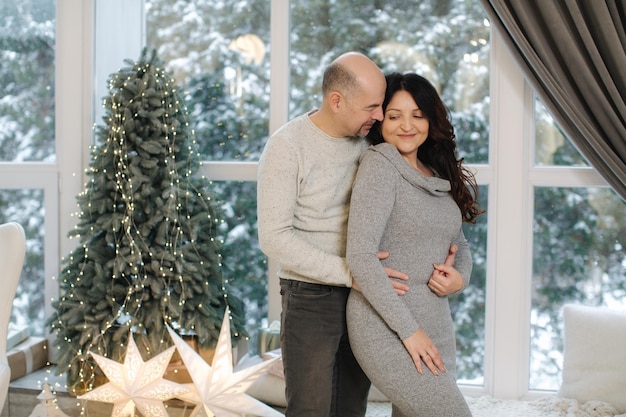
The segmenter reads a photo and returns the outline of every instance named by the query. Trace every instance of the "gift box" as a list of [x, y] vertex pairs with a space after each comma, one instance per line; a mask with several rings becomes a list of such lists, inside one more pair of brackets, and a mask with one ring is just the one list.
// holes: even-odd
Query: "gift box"
[[271, 367], [268, 369], [268, 373], [284, 379], [284, 372], [282, 358], [281, 349], [280, 348], [265, 352], [261, 356], [265, 360], [273, 359], [278, 357], [280, 359], [275, 360]]
[[257, 351], [259, 355], [263, 355], [266, 352], [274, 350], [280, 347], [280, 321], [273, 321], [269, 327], [260, 329], [258, 337], [258, 349]]
[[[164, 378], [179, 383], [192, 383], [193, 381], [177, 349], [175, 350], [168, 365], [164, 374]], [[215, 352], [215, 348], [201, 348], [199, 345], [196, 337], [184, 335], [180, 337], [207, 363], [211, 366]]]
[[11, 373], [10, 381], [13, 381], [26, 375], [47, 365], [48, 361], [47, 338], [31, 336], [11, 349], [7, 353], [7, 358]]
[[[164, 374], [163, 378], [182, 384], [193, 383], [191, 376], [177, 348], [172, 356]], [[194, 336], [184, 335], [179, 337], [181, 337], [207, 364], [212, 365], [216, 349], [214, 348], [202, 348], [199, 344], [197, 338]], [[234, 346], [232, 349], [233, 362], [236, 362], [236, 358], [238, 357], [238, 346]]]
[[19, 327], [11, 323], [9, 323], [7, 338], [7, 345], [6, 349], [9, 350], [13, 348], [27, 339], [31, 335], [29, 326]]

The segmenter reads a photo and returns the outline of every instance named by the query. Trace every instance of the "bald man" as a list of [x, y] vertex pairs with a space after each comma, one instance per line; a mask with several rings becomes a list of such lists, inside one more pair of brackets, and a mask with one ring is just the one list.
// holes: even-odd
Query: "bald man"
[[[353, 356], [348, 339], [345, 314], [347, 298], [353, 283], [345, 258], [348, 213], [352, 185], [357, 169], [359, 157], [368, 144], [363, 140], [376, 120], [383, 120], [382, 106], [386, 85], [385, 77], [375, 63], [363, 54], [349, 51], [335, 59], [324, 71], [322, 90], [323, 97], [320, 108], [295, 118], [279, 129], [269, 138], [259, 162], [258, 179], [258, 230], [260, 247], [267, 256], [278, 263], [282, 302], [281, 325], [281, 348], [286, 384], [286, 417], [361, 417], [365, 414], [370, 383]], [[391, 279], [398, 295], [409, 289], [399, 280]], [[387, 270], [390, 277], [406, 279], [406, 275], [397, 271]]]

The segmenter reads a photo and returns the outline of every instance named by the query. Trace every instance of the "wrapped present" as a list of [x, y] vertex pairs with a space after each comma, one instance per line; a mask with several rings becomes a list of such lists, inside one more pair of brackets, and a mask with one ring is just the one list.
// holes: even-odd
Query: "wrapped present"
[[269, 327], [260, 329], [258, 337], [258, 349], [257, 351], [259, 355], [263, 355], [265, 352], [274, 350], [280, 347], [280, 321], [273, 321]]
[[27, 339], [30, 335], [31, 330], [28, 326], [20, 327], [17, 326], [10, 322], [8, 329], [7, 342], [7, 351], [13, 348]]
[[[188, 383], [193, 383], [191, 376], [185, 365], [181, 356], [178, 350], [176, 350], [172, 356], [164, 374], [164, 378], [181, 384]], [[215, 348], [203, 348], [200, 346], [196, 337], [189, 335], [180, 336], [207, 364], [212, 365], [213, 360], [215, 353]], [[232, 349], [233, 362], [235, 363], [238, 356], [238, 346], [234, 346]]]
[[268, 373], [279, 377], [284, 379], [284, 372], [282, 358], [281, 349], [280, 348], [265, 352], [262, 355], [262, 359], [267, 360], [272, 359], [277, 357], [280, 358], [276, 360], [268, 370]]
[[11, 373], [10, 381], [13, 381], [47, 365], [48, 361], [47, 338], [31, 336], [11, 349], [7, 353], [7, 358]]
[[[164, 378], [179, 383], [191, 383], [193, 382], [189, 373], [177, 349], [171, 359], [164, 374]], [[184, 335], [180, 337], [197, 353], [206, 363], [211, 364], [215, 353], [215, 348], [201, 348], [199, 345], [196, 337]]]

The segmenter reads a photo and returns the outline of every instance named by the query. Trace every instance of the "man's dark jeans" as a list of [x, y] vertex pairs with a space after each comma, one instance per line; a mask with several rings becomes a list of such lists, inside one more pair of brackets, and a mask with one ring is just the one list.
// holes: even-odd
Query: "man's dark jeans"
[[281, 279], [282, 310], [281, 317], [281, 349], [286, 383], [287, 417], [364, 417], [366, 409], [370, 382], [361, 369], [353, 355], [348, 338], [345, 313], [349, 288], [308, 283], [300, 281]]

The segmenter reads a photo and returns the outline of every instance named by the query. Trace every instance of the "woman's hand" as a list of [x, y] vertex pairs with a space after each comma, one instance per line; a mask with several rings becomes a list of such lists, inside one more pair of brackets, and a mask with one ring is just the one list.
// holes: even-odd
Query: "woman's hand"
[[422, 329], [418, 329], [413, 335], [403, 340], [403, 344], [411, 356], [418, 372], [418, 373], [423, 374], [423, 364], [435, 375], [437, 376], [441, 373], [446, 371], [444, 364], [439, 351], [428, 336]]
[[453, 267], [456, 253], [459, 248], [452, 242], [447, 256], [443, 264], [433, 264], [433, 272], [428, 282], [428, 287], [438, 296], [444, 296], [456, 293], [463, 288], [463, 279], [460, 273]]

